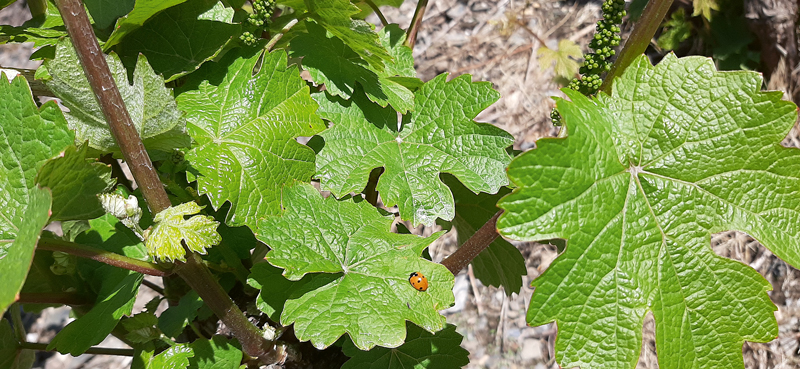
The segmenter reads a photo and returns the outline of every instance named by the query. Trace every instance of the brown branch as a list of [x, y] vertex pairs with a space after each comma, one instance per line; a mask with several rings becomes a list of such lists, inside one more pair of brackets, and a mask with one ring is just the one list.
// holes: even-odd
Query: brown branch
[[[114, 348], [91, 347], [84, 352], [85, 354], [102, 355], [127, 356], [134, 357], [134, 349]], [[41, 351], [56, 351], [56, 349], [48, 349], [48, 344], [42, 343], [20, 342], [19, 344], [21, 348], [25, 349]]]
[[71, 242], [61, 240], [41, 238], [36, 246], [38, 250], [58, 251], [77, 256], [94, 260], [99, 262], [149, 275], [160, 276], [164, 276], [170, 273], [170, 269], [162, 265], [135, 259], [111, 252], [97, 248], [78, 244]]
[[130, 117], [98, 43], [90, 22], [80, 0], [56, 0], [68, 33], [73, 40], [73, 44], [83, 69], [111, 131], [145, 199], [153, 214], [157, 213], [171, 206], [170, 201], [147, 153], [136, 128]]
[[418, 31], [421, 26], [422, 21], [428, 4], [428, 0], [419, 0], [412, 19], [407, 32], [406, 37], [405, 45], [413, 50], [416, 40]]
[[[87, 15], [80, 0], [56, 0], [64, 22], [87, 78], [115, 139], [152, 213], [156, 214], [171, 206], [170, 201], [126, 109], [98, 43]], [[229, 327], [248, 355], [259, 358], [266, 364], [275, 363], [277, 354], [273, 348], [274, 344], [263, 337], [260, 330], [251, 323], [234, 304], [207, 268], [202, 264], [202, 260], [197, 254], [187, 251], [187, 262], [176, 264], [175, 272], [197, 291], [200, 296], [224, 324]]]
[[611, 69], [605, 78], [601, 86], [600, 90], [610, 95], [614, 79], [620, 76], [634, 60], [645, 52], [662, 21], [665, 17], [674, 0], [651, 0], [647, 4], [640, 18], [637, 22], [630, 36], [627, 40], [618, 57], [613, 64]]
[[441, 262], [453, 275], [457, 275], [459, 271], [468, 266], [470, 262], [496, 239], [499, 235], [496, 230], [496, 224], [497, 220], [504, 211], [499, 211], [491, 218], [477, 231], [455, 252]]

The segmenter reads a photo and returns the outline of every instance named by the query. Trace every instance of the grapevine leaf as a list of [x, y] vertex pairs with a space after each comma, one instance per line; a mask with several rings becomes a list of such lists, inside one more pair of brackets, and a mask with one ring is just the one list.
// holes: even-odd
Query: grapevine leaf
[[145, 363], [145, 369], [184, 369], [189, 367], [191, 358], [192, 358], [196, 355], [189, 344], [177, 344], [155, 356], [151, 357], [147, 363]]
[[124, 337], [132, 342], [140, 344], [155, 340], [160, 338], [162, 333], [156, 326], [158, 323], [158, 319], [153, 312], [146, 311], [137, 314], [130, 318], [126, 317], [120, 321], [121, 326], [128, 332]]
[[709, 246], [711, 233], [734, 229], [748, 233], [788, 263], [800, 266], [800, 151], [778, 145], [797, 119], [795, 104], [780, 101], [781, 92], [760, 93], [761, 76], [750, 72], [716, 72], [710, 59], [698, 57], [677, 58], [671, 53], [655, 67], [640, 56], [615, 83], [611, 97], [602, 93], [596, 101], [565, 89], [572, 102], [558, 101], [558, 108], [568, 128], [567, 138], [539, 140], [537, 148], [518, 157], [509, 165], [508, 176], [519, 187], [497, 205], [506, 210], [497, 223], [501, 234], [518, 240], [567, 239], [566, 249], [536, 281], [527, 320], [532, 326], [557, 321], [556, 357], [561, 367], [602, 368], [634, 368], [640, 354], [644, 314], [652, 310], [656, 324], [656, 346], [660, 368], [743, 368], [742, 341], [767, 342], [778, 334], [773, 305], [766, 293], [772, 287], [761, 275], [742, 263], [716, 256]]
[[37, 172], [48, 159], [56, 156], [74, 141], [74, 137], [57, 105], [53, 102], [48, 102], [38, 109], [26, 80], [20, 76], [9, 82], [5, 75], [0, 72], [0, 148], [0, 281], [0, 313], [4, 312], [16, 297], [23, 285], [34, 255], [34, 250], [42, 228], [46, 225], [51, 202], [50, 192], [37, 187], [34, 180]]
[[0, 323], [0, 367], [8, 369], [28, 369], [33, 366], [35, 359], [35, 351], [22, 349], [19, 344], [7, 320], [1, 318]]
[[342, 348], [344, 354], [352, 358], [342, 366], [342, 369], [403, 369], [407, 368], [422, 369], [427, 368], [456, 369], [461, 368], [469, 363], [469, 352], [460, 346], [464, 337], [457, 333], [454, 325], [448, 324], [440, 331], [433, 334], [411, 323], [407, 323], [407, 335], [404, 344], [396, 348], [376, 347], [368, 351], [361, 351], [350, 342], [346, 341]]
[[268, 315], [274, 321], [279, 321], [286, 301], [292, 299], [297, 299], [307, 293], [322, 287], [339, 278], [339, 276], [334, 274], [307, 274], [297, 281], [292, 281], [285, 278], [282, 274], [283, 270], [275, 267], [267, 263], [260, 263], [253, 266], [247, 281], [250, 286], [260, 290], [260, 292], [256, 300], [257, 308]]
[[103, 46], [106, 52], [113, 46], [121, 42], [123, 38], [142, 26], [145, 22], [160, 12], [166, 9], [185, 2], [187, 0], [136, 0], [132, 11], [125, 16], [117, 20], [113, 31], [106, 42]]
[[[160, 259], [173, 261], [178, 260], [185, 261], [186, 252], [184, 245], [190, 250], [202, 254], [206, 254], [206, 249], [221, 242], [221, 237], [217, 231], [218, 222], [214, 221], [213, 217], [204, 215], [195, 215], [204, 208], [193, 202], [189, 202], [167, 208], [154, 216], [154, 226], [147, 239], [146, 246], [149, 254]], [[184, 217], [194, 215], [186, 220]]]
[[389, 78], [394, 76], [415, 77], [416, 73], [413, 67], [413, 59], [410, 48], [404, 45], [405, 33], [396, 25], [387, 26], [379, 32], [380, 42], [393, 55], [393, 60], [386, 63], [386, 68], [382, 71], [375, 70], [350, 48], [337, 38], [327, 38], [325, 29], [311, 22], [306, 22], [308, 33], [299, 34], [292, 42], [292, 56], [302, 56], [303, 69], [308, 70], [313, 80], [318, 83], [325, 84], [327, 91], [334, 95], [350, 100], [355, 90], [355, 83], [359, 84], [371, 101], [375, 102], [385, 108], [390, 103], [399, 113], [404, 113], [413, 108], [414, 95], [408, 88]]
[[114, 187], [115, 180], [111, 178], [111, 167], [105, 164], [87, 161], [87, 144], [78, 149], [74, 146], [68, 147], [63, 156], [48, 161], [40, 170], [35, 180], [40, 186], [51, 188], [53, 199], [51, 221], [90, 219], [101, 216], [105, 212], [98, 198], [98, 194], [109, 191]]
[[310, 16], [332, 34], [342, 41], [371, 65], [376, 71], [383, 71], [385, 62], [391, 61], [392, 57], [382, 45], [371, 24], [359, 19], [352, 19], [351, 16], [360, 13], [360, 9], [348, 0], [305, 0], [305, 4]]
[[416, 92], [414, 112], [398, 124], [396, 112], [388, 108], [383, 109], [368, 101], [362, 93], [348, 101], [320, 94], [317, 99], [320, 104], [319, 115], [335, 124], [320, 135], [326, 143], [317, 156], [317, 177], [321, 179], [321, 187], [337, 196], [363, 190], [373, 169], [382, 166], [385, 170], [376, 186], [386, 206], [398, 205], [402, 219], [431, 226], [437, 217], [451, 221], [455, 214], [452, 194], [439, 178], [439, 174], [444, 172], [453, 174], [472, 191], [495, 193], [508, 181], [503, 171], [511, 158], [505, 150], [513, 141], [511, 135], [493, 125], [473, 122], [476, 115], [498, 99], [499, 95], [487, 82], [472, 82], [469, 75], [460, 76], [448, 82], [443, 74], [426, 83]]
[[189, 369], [238, 369], [240, 365], [243, 355], [240, 349], [234, 345], [235, 341], [230, 341], [227, 337], [219, 335], [214, 335], [211, 340], [203, 339], [196, 340], [190, 344], [195, 355], [189, 359]]
[[578, 73], [580, 66], [576, 60], [583, 58], [583, 54], [579, 46], [574, 42], [568, 39], [561, 39], [558, 44], [558, 50], [552, 50], [545, 46], [540, 47], [537, 51], [541, 70], [545, 70], [554, 64], [554, 69], [556, 76], [567, 79], [572, 79]]
[[[48, 346], [49, 351], [54, 349], [64, 354], [80, 355], [90, 347], [103, 341], [114, 328], [122, 316], [131, 314], [134, 301], [143, 278], [143, 274], [88, 260], [80, 260], [79, 270], [84, 279], [97, 284], [97, 299], [89, 312], [68, 324], [56, 335]], [[76, 243], [88, 245], [141, 260], [147, 259], [147, 253], [141, 241], [114, 216], [108, 214], [90, 221], [91, 230], [76, 237]]]
[[[325, 199], [310, 185], [300, 185], [284, 190], [284, 204], [286, 210], [282, 217], [267, 218], [259, 224], [259, 238], [272, 248], [266, 258], [271, 264], [285, 269], [284, 276], [291, 280], [298, 280], [308, 273], [333, 273], [337, 278], [331, 282], [286, 303], [281, 318], [282, 325], [294, 324], [295, 335], [301, 340], [309, 340], [317, 349], [329, 346], [345, 333], [349, 334], [357, 347], [365, 350], [375, 346], [398, 347], [405, 338], [405, 321], [409, 320], [432, 332], [444, 327], [445, 319], [437, 312], [453, 304], [453, 276], [444, 266], [421, 258], [422, 250], [442, 234], [437, 233], [427, 238], [391, 233], [392, 217], [382, 215], [366, 201], [356, 203], [351, 200], [337, 201], [331, 197]], [[420, 272], [429, 279], [429, 288], [423, 292], [415, 290], [408, 281], [411, 272]]]
[[[140, 56], [133, 74], [133, 85], [129, 84], [126, 72], [116, 54], [106, 55], [107, 62], [133, 122], [147, 149], [169, 152], [176, 148], [188, 147], [191, 141], [185, 131], [185, 121], [177, 107], [170, 90], [165, 87], [163, 79], [155, 74], [144, 56]], [[70, 127], [76, 131], [78, 144], [88, 140], [90, 147], [103, 151], [119, 150], [117, 146], [81, 66], [76, 53], [69, 39], [63, 39], [57, 46], [55, 59], [46, 61], [45, 66], [51, 78], [45, 83], [70, 111], [66, 116]]]
[[[29, 20], [18, 27], [7, 25], [0, 26], [0, 43], [7, 43], [12, 42], [17, 43], [32, 42], [34, 48], [40, 48], [43, 46], [49, 46], [56, 45], [59, 39], [67, 35], [63, 22], [56, 6], [48, 6], [45, 14]], [[35, 58], [32, 54], [31, 59]]]
[[253, 74], [254, 68], [262, 56], [261, 52], [238, 55], [236, 51], [231, 51], [218, 63], [212, 63], [190, 76], [185, 86], [187, 91], [177, 96], [180, 109], [186, 111], [190, 134], [197, 143], [185, 158], [197, 173], [198, 191], [202, 194], [207, 194], [214, 208], [218, 209], [227, 201], [232, 202], [226, 223], [231, 226], [248, 225], [254, 230], [257, 217], [280, 214], [281, 188], [297, 181], [309, 181], [314, 172], [314, 151], [294, 141], [297, 136], [311, 136], [323, 130], [325, 126], [315, 113], [318, 106], [310, 97], [308, 85], [301, 78], [296, 68], [287, 69], [287, 58], [284, 51], [280, 50], [264, 54], [259, 72]]
[[[518, 249], [503, 239], [499, 237], [471, 261], [476, 278], [486, 285], [504, 287], [506, 294], [519, 293], [522, 283], [522, 276], [527, 274], [524, 258]], [[454, 195], [456, 212], [455, 218], [451, 222], [439, 221], [445, 228], [455, 227], [457, 234], [457, 244], [462, 245], [482, 226], [500, 210], [495, 206], [499, 199], [511, 191], [504, 187], [495, 195], [481, 193], [476, 195], [451, 176], [443, 176], [444, 183], [450, 188]]]
[[180, 335], [186, 325], [190, 323], [196, 317], [197, 313], [204, 303], [196, 292], [192, 290], [181, 298], [178, 305], [167, 308], [158, 318], [158, 326], [164, 334], [170, 337], [176, 337]]
[[146, 56], [155, 72], [163, 75], [167, 82], [192, 72], [199, 68], [201, 64], [218, 56], [233, 35], [240, 33], [241, 25], [210, 19], [214, 14], [203, 14], [214, 5], [210, 0], [190, 0], [185, 3], [168, 9], [154, 17], [136, 31], [129, 34], [121, 44], [120, 55], [126, 65], [132, 65], [137, 59], [139, 54]]
[[112, 25], [116, 20], [118, 18], [127, 14], [134, 9], [135, 0], [84, 0], [84, 3], [93, 20], [95, 25], [99, 28], [104, 29]]

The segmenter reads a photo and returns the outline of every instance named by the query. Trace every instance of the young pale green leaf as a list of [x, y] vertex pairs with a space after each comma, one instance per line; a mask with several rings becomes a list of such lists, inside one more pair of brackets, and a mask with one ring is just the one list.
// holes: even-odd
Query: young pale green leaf
[[8, 321], [4, 319], [0, 319], [0, 368], [11, 369], [28, 369], [33, 366], [35, 359], [35, 351], [31, 350], [27, 350], [20, 348], [16, 337]]
[[511, 159], [505, 148], [513, 143], [512, 136], [494, 125], [473, 122], [478, 113], [496, 101], [500, 95], [486, 82], [472, 82], [469, 75], [460, 76], [448, 82], [443, 74], [426, 83], [416, 92], [414, 112], [399, 123], [394, 109], [377, 107], [361, 93], [346, 101], [321, 94], [317, 95], [320, 106], [319, 115], [333, 123], [333, 127], [320, 134], [326, 143], [317, 156], [317, 177], [321, 179], [321, 187], [339, 197], [363, 190], [373, 169], [380, 167], [385, 168], [376, 187], [386, 207], [398, 205], [402, 219], [431, 226], [437, 218], [452, 220], [455, 214], [452, 193], [439, 178], [440, 172], [453, 174], [472, 191], [494, 193], [508, 183], [504, 169]]
[[204, 304], [202, 300], [196, 292], [192, 290], [181, 298], [177, 306], [171, 306], [164, 311], [158, 318], [158, 326], [164, 334], [170, 337], [176, 337], [180, 335], [185, 327], [196, 317], [199, 310]]
[[35, 180], [40, 186], [50, 188], [53, 199], [51, 221], [90, 219], [98, 217], [104, 214], [104, 209], [97, 195], [111, 190], [116, 182], [111, 176], [111, 169], [108, 165], [97, 162], [93, 159], [87, 160], [87, 145], [83, 145], [79, 150], [74, 146], [68, 147], [63, 156], [48, 161], [40, 170]]
[[693, 0], [693, 5], [694, 11], [692, 15], [695, 16], [701, 15], [708, 20], [711, 20], [712, 16], [712, 10], [719, 10], [719, 5], [717, 4], [717, 0]]
[[[80, 258], [78, 269], [84, 279], [96, 285], [97, 298], [90, 311], [70, 323], [55, 336], [48, 346], [50, 350], [54, 349], [64, 354], [80, 355], [90, 347], [103, 341], [111, 332], [123, 316], [131, 314], [136, 295], [143, 278], [143, 274]], [[90, 220], [91, 230], [78, 236], [76, 242], [141, 260], [147, 260], [147, 254], [144, 246], [138, 238], [112, 215], [107, 214], [102, 217]]]
[[578, 73], [580, 66], [577, 60], [582, 58], [583, 54], [579, 46], [574, 42], [568, 39], [563, 39], [559, 41], [558, 50], [552, 50], [545, 46], [540, 47], [537, 51], [541, 71], [553, 66], [556, 76], [567, 79], [572, 79]]
[[56, 156], [74, 142], [74, 138], [58, 106], [53, 102], [48, 102], [39, 109], [33, 99], [29, 86], [23, 77], [16, 77], [10, 83], [4, 74], [0, 72], [0, 143], [0, 196], [0, 281], [0, 314], [14, 301], [24, 282], [33, 258], [34, 250], [42, 228], [46, 225], [49, 215], [51, 196], [49, 191], [38, 188], [35, 184], [36, 173], [47, 160]]
[[[508, 297], [513, 293], [519, 293], [522, 283], [522, 276], [528, 274], [524, 258], [518, 249], [503, 239], [499, 237], [471, 261], [475, 277], [485, 285], [503, 287]], [[444, 183], [450, 188], [454, 195], [456, 212], [455, 218], [451, 222], [439, 221], [446, 229], [454, 227], [457, 232], [457, 244], [462, 245], [482, 226], [500, 210], [496, 206], [499, 199], [511, 191], [503, 187], [497, 194], [491, 195], [483, 193], [476, 194], [465, 187], [452, 176], [443, 176]]]
[[122, 41], [126, 36], [142, 26], [145, 22], [160, 12], [166, 9], [185, 2], [187, 0], [136, 0], [132, 11], [125, 16], [117, 20], [112, 33], [103, 46], [105, 51], [109, 51], [111, 47], [116, 45]]
[[302, 33], [292, 40], [291, 52], [293, 57], [302, 57], [303, 68], [308, 70], [313, 80], [319, 84], [325, 84], [328, 93], [348, 99], [352, 97], [358, 83], [371, 101], [375, 102], [385, 108], [390, 103], [399, 113], [405, 113], [414, 108], [414, 95], [412, 91], [390, 78], [395, 76], [408, 77], [415, 77], [416, 73], [413, 67], [413, 60], [411, 49], [404, 45], [405, 33], [396, 25], [391, 25], [384, 28], [379, 32], [380, 42], [392, 54], [393, 60], [387, 63], [383, 71], [375, 70], [350, 48], [337, 38], [328, 38], [325, 29], [312, 22], [306, 22], [308, 33]]
[[[147, 238], [146, 245], [149, 254], [159, 259], [173, 261], [178, 260], [185, 261], [185, 251], [183, 244], [191, 251], [206, 255], [206, 249], [219, 243], [222, 239], [217, 231], [218, 222], [214, 221], [212, 217], [204, 215], [195, 215], [204, 208], [193, 202], [188, 202], [165, 209], [154, 217], [154, 226]], [[188, 215], [194, 215], [188, 219], [184, 217]]]
[[237, 347], [238, 342], [229, 340], [226, 336], [216, 335], [209, 340], [205, 339], [198, 339], [191, 343], [190, 345], [195, 355], [189, 359], [189, 369], [238, 369], [243, 356], [241, 349]]
[[213, 14], [205, 14], [217, 1], [203, 0], [190, 0], [185, 3], [170, 8], [152, 18], [140, 28], [126, 36], [120, 45], [120, 56], [127, 65], [133, 65], [141, 53], [145, 56], [156, 73], [163, 75], [167, 82], [195, 71], [205, 62], [217, 57], [231, 38], [240, 33], [241, 25], [209, 19]]
[[[259, 238], [272, 248], [266, 258], [271, 264], [285, 269], [284, 274], [290, 280], [299, 280], [308, 273], [327, 273], [337, 276], [333, 281], [286, 302], [281, 317], [282, 325], [294, 324], [295, 335], [301, 340], [310, 340], [315, 347], [322, 348], [330, 345], [347, 332], [358, 347], [365, 350], [375, 346], [398, 347], [405, 338], [405, 321], [409, 320], [432, 332], [437, 331], [444, 327], [445, 319], [437, 312], [453, 304], [453, 275], [442, 265], [421, 258], [422, 250], [442, 234], [437, 233], [428, 238], [390, 233], [392, 217], [382, 215], [366, 201], [356, 203], [351, 200], [337, 201], [331, 197], [324, 199], [315, 188], [309, 185], [300, 185], [284, 190], [284, 205], [286, 210], [282, 217], [267, 218], [259, 224]], [[409, 282], [409, 274], [419, 271], [428, 278], [429, 284], [427, 291], [417, 291]]]
[[305, 4], [311, 18], [320, 24], [329, 32], [341, 40], [366, 61], [377, 71], [383, 71], [385, 62], [389, 62], [392, 58], [380, 41], [371, 24], [359, 19], [351, 19], [353, 15], [360, 13], [360, 9], [348, 0], [305, 0]]
[[772, 286], [750, 267], [715, 255], [709, 245], [711, 233], [734, 229], [748, 233], [788, 263], [800, 266], [800, 173], [800, 151], [778, 145], [797, 119], [795, 104], [780, 101], [781, 92], [759, 93], [762, 80], [756, 72], [716, 72], [710, 59], [694, 57], [679, 59], [670, 54], [655, 67], [640, 56], [615, 83], [611, 97], [604, 94], [592, 101], [571, 90], [564, 90], [573, 102], [559, 101], [557, 105], [567, 127], [567, 138], [538, 140], [538, 148], [519, 156], [509, 166], [509, 178], [519, 187], [497, 205], [506, 210], [497, 223], [501, 235], [520, 240], [568, 239], [566, 249], [536, 281], [527, 319], [532, 326], [557, 321], [556, 357], [561, 367], [602, 368], [635, 368], [641, 346], [643, 318], [651, 310], [656, 322], [656, 346], [660, 368], [743, 368], [742, 341], [768, 342], [778, 334], [773, 305], [766, 293]]
[[[185, 128], [186, 123], [177, 107], [171, 91], [164, 86], [163, 78], [155, 74], [143, 56], [139, 57], [133, 76], [133, 85], [129, 85], [126, 71], [116, 54], [106, 55], [107, 62], [133, 122], [147, 149], [170, 152], [176, 148], [188, 147], [191, 143]], [[70, 39], [63, 39], [57, 46], [55, 59], [46, 61], [44, 65], [50, 77], [45, 83], [70, 111], [66, 116], [69, 127], [76, 131], [78, 144], [88, 140], [90, 147], [103, 151], [119, 150], [93, 93], [72, 45]]]
[[85, 6], [92, 18], [96, 27], [103, 29], [107, 28], [116, 22], [116, 19], [127, 14], [134, 9], [135, 0], [83, 0]]
[[189, 344], [178, 344], [171, 347], [157, 355], [149, 358], [149, 361], [144, 364], [144, 369], [185, 369], [189, 367], [191, 358], [192, 358], [196, 355]]
[[352, 358], [342, 366], [342, 369], [423, 369], [427, 368], [434, 369], [456, 369], [461, 368], [469, 363], [469, 352], [460, 346], [464, 337], [457, 333], [454, 325], [448, 324], [440, 331], [433, 334], [411, 323], [407, 323], [407, 335], [404, 344], [396, 348], [376, 347], [368, 351], [361, 351], [348, 340], [342, 348], [344, 354]]
[[[214, 208], [218, 209], [227, 201], [231, 202], [227, 225], [247, 225], [255, 230], [258, 217], [280, 214], [281, 188], [297, 181], [309, 181], [314, 172], [314, 151], [295, 141], [297, 136], [311, 136], [323, 130], [326, 125], [314, 114], [318, 106], [310, 97], [308, 87], [296, 68], [287, 68], [287, 56], [282, 50], [262, 54], [259, 50], [230, 51], [219, 63], [210, 63], [198, 72], [192, 74], [184, 87], [186, 91], [177, 97], [179, 107], [187, 113], [190, 134], [197, 143], [185, 158], [197, 173], [198, 191], [202, 194], [207, 194]], [[254, 68], [263, 54], [260, 69], [254, 74]]]
[[686, 14], [683, 8], [679, 8], [678, 10], [672, 13], [670, 19], [664, 22], [662, 26], [663, 30], [657, 41], [658, 46], [666, 50], [674, 50], [679, 46], [681, 42], [689, 38], [692, 32], [692, 25], [691, 20], [687, 19]]

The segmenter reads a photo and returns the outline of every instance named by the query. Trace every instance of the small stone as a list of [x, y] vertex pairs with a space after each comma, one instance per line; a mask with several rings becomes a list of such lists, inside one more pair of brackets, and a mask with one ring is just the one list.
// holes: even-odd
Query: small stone
[[523, 342], [522, 349], [520, 355], [521, 359], [526, 361], [539, 360], [543, 359], [542, 350], [543, 352], [543, 346], [540, 340], [531, 338], [527, 339]]

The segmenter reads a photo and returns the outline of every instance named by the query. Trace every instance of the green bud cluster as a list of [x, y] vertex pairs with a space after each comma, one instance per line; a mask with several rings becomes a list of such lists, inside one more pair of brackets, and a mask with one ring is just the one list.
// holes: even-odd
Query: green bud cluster
[[[579, 71], [582, 77], [572, 80], [567, 87], [588, 96], [596, 94], [602, 83], [601, 74], [609, 71], [611, 67], [610, 58], [616, 54], [614, 48], [620, 44], [620, 25], [625, 14], [625, 0], [604, 0], [602, 7], [603, 18], [597, 24], [595, 33], [589, 45], [593, 52], [585, 55], [585, 60]], [[561, 117], [555, 109], [551, 114], [551, 119], [556, 126], [561, 126]]]
[[269, 23], [271, 17], [275, 8], [275, 0], [252, 0], [253, 14], [250, 14], [248, 21], [253, 25], [257, 27], [262, 27]]
[[245, 31], [240, 36], [240, 40], [244, 42], [245, 44], [249, 46], [253, 46], [258, 42], [258, 38], [257, 38], [250, 32]]

